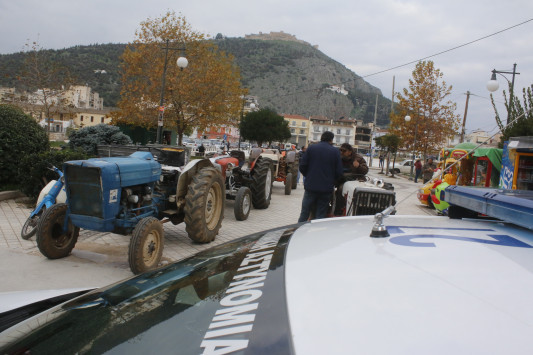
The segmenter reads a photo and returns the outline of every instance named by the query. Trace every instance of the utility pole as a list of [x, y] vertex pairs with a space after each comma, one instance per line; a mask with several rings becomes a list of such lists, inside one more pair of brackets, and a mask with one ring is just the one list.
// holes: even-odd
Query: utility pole
[[376, 123], [377, 119], [377, 115], [378, 101], [379, 96], [376, 94], [376, 103], [375, 105], [374, 120], [371, 135], [371, 142], [370, 140], [371, 146], [371, 150], [370, 155], [369, 166], [372, 167], [373, 158], [374, 154], [374, 138]]
[[461, 134], [460, 143], [463, 143], [464, 141], [465, 129], [465, 125], [467, 116], [469, 100], [470, 95], [470, 91], [467, 91], [466, 95], [467, 95], [466, 101], [465, 108], [464, 116], [462, 126], [462, 130]]
[[395, 88], [395, 76], [393, 76], [392, 90], [391, 107], [391, 112], [393, 112], [394, 96], [395, 90], [394, 92]]
[[[173, 48], [169, 47], [169, 41], [167, 38], [165, 47], [161, 48], [165, 50], [164, 67], [162, 77], [162, 81], [160, 99], [158, 120], [156, 140], [158, 144], [162, 144], [163, 123], [165, 106], [164, 105], [164, 97], [165, 89], [166, 75], [168, 59], [168, 50], [179, 50], [183, 53], [185, 49], [184, 45], [178, 48]], [[180, 69], [181, 70], [187, 66], [188, 63], [185, 57], [180, 57], [177, 62], [177, 64]]]

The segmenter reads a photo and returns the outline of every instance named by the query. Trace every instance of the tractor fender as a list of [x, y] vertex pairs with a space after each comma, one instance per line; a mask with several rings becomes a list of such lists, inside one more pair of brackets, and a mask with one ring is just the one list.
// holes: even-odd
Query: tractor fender
[[286, 154], [286, 162], [289, 163], [294, 163], [296, 159], [296, 151], [288, 151]]
[[214, 164], [208, 159], [194, 159], [185, 165], [179, 176], [177, 185], [176, 194], [176, 198], [184, 198], [187, 193], [188, 186], [192, 180], [192, 177], [198, 173], [198, 171], [205, 167], [215, 167], [222, 175], [221, 166], [218, 164]]
[[255, 161], [261, 154], [262, 153], [262, 149], [260, 148], [252, 148], [250, 152], [249, 158], [251, 161]]

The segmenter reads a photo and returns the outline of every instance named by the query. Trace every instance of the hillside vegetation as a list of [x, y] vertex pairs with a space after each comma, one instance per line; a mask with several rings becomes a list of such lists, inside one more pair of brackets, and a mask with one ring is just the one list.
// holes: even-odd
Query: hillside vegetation
[[[378, 116], [377, 125], [387, 125], [389, 121], [390, 101], [383, 97], [380, 90], [372, 86], [343, 65], [335, 61], [310, 45], [288, 41], [233, 38], [214, 40], [220, 49], [234, 55], [236, 64], [240, 67], [242, 84], [249, 89], [249, 94], [258, 97], [261, 107], [269, 107], [281, 114], [297, 114], [305, 116], [322, 115], [330, 118], [353, 117], [369, 122], [373, 121], [376, 96], [379, 95]], [[97, 44], [48, 51], [54, 59], [62, 62], [69, 67], [81, 85], [86, 84], [90, 86], [103, 97], [105, 106], [115, 106], [120, 96], [120, 57], [126, 44]], [[0, 55], [0, 86], [13, 87], [17, 85], [17, 76], [24, 60], [24, 52], [5, 55]], [[331, 85], [342, 85], [349, 92], [347, 96], [325, 89]], [[96, 70], [105, 70], [106, 74], [95, 73]]]

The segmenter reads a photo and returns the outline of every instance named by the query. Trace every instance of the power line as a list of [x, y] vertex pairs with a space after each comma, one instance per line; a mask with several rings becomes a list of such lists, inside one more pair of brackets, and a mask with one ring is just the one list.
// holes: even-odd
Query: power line
[[452, 51], [483, 40], [512, 29], [527, 23], [533, 21], [533, 18], [532, 18], [525, 21], [496, 32], [482, 37], [460, 45], [425, 57], [400, 65], [387, 69], [370, 74], [361, 77], [364, 78], [382, 73], [399, 68], [415, 63], [417, 63], [423, 60], [430, 58]]
[[[438, 56], [469, 45], [491, 37], [507, 31], [533, 21], [533, 18], [532, 18], [525, 21], [490, 34], [468, 42], [434, 54], [418, 59], [399, 65], [386, 69], [366, 75], [353, 79], [347, 80], [343, 82], [337, 83], [331, 85], [340, 85], [348, 83], [357, 80], [363, 79], [372, 76], [380, 74], [413, 64], [434, 57]], [[264, 98], [266, 99], [270, 99], [282, 96], [288, 96], [312, 91], [323, 90], [322, 88], [317, 88], [313, 89], [309, 89], [300, 91], [297, 91], [283, 95], [277, 95]]]

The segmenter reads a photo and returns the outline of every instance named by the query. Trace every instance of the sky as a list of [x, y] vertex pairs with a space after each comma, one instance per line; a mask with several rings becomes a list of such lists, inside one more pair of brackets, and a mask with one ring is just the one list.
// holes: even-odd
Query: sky
[[[486, 85], [493, 69], [512, 72], [513, 64], [517, 64], [514, 90], [522, 102], [522, 89], [533, 85], [533, 0], [496, 1], [492, 0], [449, 0], [445, 1], [425, 0], [316, 1], [312, 0], [229, 0], [225, 1], [211, 0], [196, 1], [170, 0], [95, 0], [89, 1], [67, 0], [0, 0], [0, 55], [22, 51], [26, 43], [36, 41], [45, 49], [59, 49], [79, 45], [132, 42], [141, 22], [160, 17], [170, 10], [184, 16], [194, 30], [202, 32], [213, 37], [219, 32], [228, 37], [243, 37], [247, 34], [276, 31], [282, 31], [319, 47], [322, 52], [350, 69], [380, 90], [388, 98], [407, 87], [417, 61], [421, 59], [431, 60], [444, 75], [443, 80], [453, 88], [448, 99], [457, 103], [457, 114], [464, 118], [467, 91], [471, 92], [466, 121], [466, 132], [478, 129], [496, 133], [497, 125], [494, 119], [494, 111]], [[500, 115], [505, 121], [507, 114], [504, 106], [503, 89], [507, 90], [512, 75], [498, 76], [499, 88], [494, 95]]]

